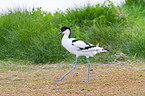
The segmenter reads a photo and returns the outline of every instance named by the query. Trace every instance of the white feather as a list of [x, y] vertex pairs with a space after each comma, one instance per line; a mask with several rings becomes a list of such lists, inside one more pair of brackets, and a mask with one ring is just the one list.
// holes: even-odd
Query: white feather
[[[90, 55], [92, 57], [96, 54], [102, 52], [106, 52], [108, 51], [104, 50], [104, 48], [99, 47], [99, 42], [95, 47], [95, 45], [85, 42], [81, 40], [78, 40], [75, 38], [69, 38], [70, 30], [67, 30], [63, 32], [64, 34], [63, 38], [62, 39], [62, 43], [63, 47], [67, 49], [70, 53], [75, 54], [77, 56], [86, 56], [88, 58]], [[77, 40], [76, 41], [72, 42], [73, 40]], [[87, 47], [89, 48], [86, 48]]]

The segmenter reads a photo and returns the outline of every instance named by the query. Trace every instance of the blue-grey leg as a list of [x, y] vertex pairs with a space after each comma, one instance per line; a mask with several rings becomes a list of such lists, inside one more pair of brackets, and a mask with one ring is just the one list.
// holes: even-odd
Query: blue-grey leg
[[90, 63], [88, 59], [87, 60], [87, 56], [86, 59], [88, 63], [88, 76], [87, 83], [89, 81], [89, 77], [90, 71]]
[[78, 57], [76, 56], [75, 66], [67, 73], [65, 75], [55, 81], [60, 81], [67, 75], [76, 68], [77, 62]]

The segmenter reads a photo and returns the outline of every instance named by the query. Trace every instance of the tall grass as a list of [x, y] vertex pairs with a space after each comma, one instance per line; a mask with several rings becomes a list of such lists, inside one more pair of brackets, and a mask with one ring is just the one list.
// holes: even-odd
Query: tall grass
[[125, 14], [129, 15], [127, 17], [128, 21], [126, 29], [124, 31], [124, 36], [123, 34], [124, 40], [127, 42], [124, 45], [123, 52], [127, 54], [135, 56], [137, 55], [138, 57], [145, 58], [145, 37], [144, 39], [145, 35], [145, 26], [144, 28], [145, 22], [144, 23], [145, 17], [145, 5], [144, 7], [145, 1], [143, 0], [126, 0], [126, 4], [124, 5], [123, 6], [124, 15]]
[[[72, 29], [72, 37], [80, 38], [86, 41], [90, 42], [94, 44], [100, 43], [101, 46], [105, 47], [109, 47], [110, 51], [109, 55], [105, 55], [100, 59], [109, 58], [110, 54], [114, 54], [115, 52], [119, 51], [123, 52], [132, 56], [136, 53], [140, 56], [145, 57], [144, 52], [144, 39], [145, 33], [143, 32], [145, 27], [143, 22], [144, 18], [143, 15], [145, 11], [143, 10], [139, 10], [140, 13], [139, 16], [134, 16], [137, 15], [133, 12], [138, 10], [137, 6], [132, 10], [130, 10], [131, 4], [129, 7], [127, 4], [120, 7], [116, 7], [109, 1], [110, 5], [105, 5], [105, 2], [102, 6], [98, 4], [94, 6], [89, 5], [83, 8], [68, 9], [64, 12], [58, 10], [53, 14], [48, 12], [44, 12], [41, 8], [33, 9], [32, 8], [32, 12], [27, 11], [15, 10], [15, 12], [11, 11], [7, 14], [2, 14], [0, 18], [0, 59], [6, 59], [13, 58], [18, 59], [29, 60], [35, 63], [53, 63], [60, 62], [64, 60], [68, 61], [73, 59], [72, 55], [64, 49], [61, 45], [61, 36], [54, 39], [48, 39], [60, 32], [60, 27], [64, 25], [70, 26]], [[140, 15], [143, 18], [139, 18]]]

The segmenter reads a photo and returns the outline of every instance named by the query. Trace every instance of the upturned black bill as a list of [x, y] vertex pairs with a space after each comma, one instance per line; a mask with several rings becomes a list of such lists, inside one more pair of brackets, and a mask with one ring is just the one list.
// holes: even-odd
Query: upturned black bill
[[56, 37], [61, 34], [63, 33], [61, 32], [55, 36], [49, 39], [52, 39]]

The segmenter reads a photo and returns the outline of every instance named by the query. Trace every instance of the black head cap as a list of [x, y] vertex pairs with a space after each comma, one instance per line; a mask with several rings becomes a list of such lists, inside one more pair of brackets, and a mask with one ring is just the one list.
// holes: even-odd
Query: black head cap
[[69, 29], [71, 32], [70, 27], [66, 26], [62, 26], [61, 28], [61, 32], [62, 32], [68, 29]]

